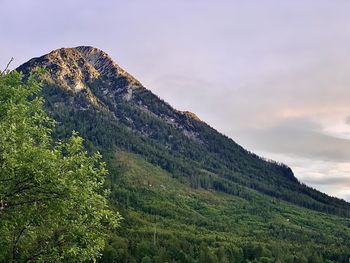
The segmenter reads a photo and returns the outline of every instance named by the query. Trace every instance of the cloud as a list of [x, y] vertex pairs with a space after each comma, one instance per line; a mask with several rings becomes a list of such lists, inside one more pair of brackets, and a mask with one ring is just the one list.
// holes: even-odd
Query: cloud
[[[335, 177], [326, 177], [318, 178], [314, 176], [313, 176], [303, 180], [305, 181], [303, 182], [313, 185], [320, 185], [333, 186], [337, 186], [341, 185], [348, 184], [350, 183], [350, 177], [345, 177], [341, 176]], [[349, 188], [350, 190], [350, 186], [349, 184]]]
[[257, 151], [262, 156], [267, 156], [275, 160], [281, 161], [293, 168], [293, 172], [298, 179], [305, 184], [317, 189], [330, 195], [342, 198], [350, 201], [350, 179], [350, 162], [326, 161], [315, 158], [309, 158], [292, 154]]
[[322, 133], [322, 127], [311, 120], [305, 119], [295, 118], [293, 119], [286, 119], [271, 127], [256, 129], [249, 129], [241, 133], [240, 137], [250, 145], [262, 150], [269, 152], [278, 153], [290, 154], [317, 160], [340, 162], [350, 162], [350, 140], [329, 135]]
[[250, 149], [254, 148], [257, 153], [265, 157], [280, 161], [290, 166], [298, 179], [302, 182], [321, 191], [328, 193], [330, 195], [339, 197], [350, 201], [350, 140], [330, 135], [324, 132], [324, 128], [319, 121], [315, 121], [307, 117], [299, 118], [284, 118], [275, 120], [273, 124], [268, 126], [254, 129], [250, 128], [239, 132], [238, 137], [241, 138], [241, 143]]
[[345, 124], [350, 125], [350, 116], [347, 116], [345, 120]]

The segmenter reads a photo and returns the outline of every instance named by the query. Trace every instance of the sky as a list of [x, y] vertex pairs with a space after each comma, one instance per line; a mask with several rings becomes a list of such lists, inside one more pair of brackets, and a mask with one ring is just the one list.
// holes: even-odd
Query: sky
[[350, 201], [350, 18], [350, 0], [181, 0], [130, 0], [126, 1], [112, 0], [97, 1], [87, 0], [0, 0], [0, 68], [4, 69], [11, 56], [15, 59], [10, 68], [14, 68], [34, 57], [40, 56], [58, 48], [90, 45], [104, 50], [122, 67], [138, 79], [146, 87], [178, 109], [192, 111], [210, 125], [233, 139], [247, 149], [267, 158], [282, 162], [290, 166], [299, 180], [328, 194]]

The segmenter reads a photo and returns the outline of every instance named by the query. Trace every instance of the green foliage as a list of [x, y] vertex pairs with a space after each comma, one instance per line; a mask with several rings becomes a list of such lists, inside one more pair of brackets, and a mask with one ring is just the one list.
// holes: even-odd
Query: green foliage
[[0, 216], [0, 262], [80, 262], [97, 258], [104, 245], [108, 230], [117, 226], [120, 216], [109, 208], [107, 198], [108, 192], [103, 190], [104, 180], [107, 172], [99, 154], [90, 155], [83, 149], [83, 140], [75, 134], [65, 142], [55, 143], [51, 138], [51, 130], [54, 126], [54, 122], [46, 114], [43, 109], [43, 100], [36, 96], [40, 90], [40, 84], [32, 74], [25, 83], [22, 83], [22, 77], [19, 73], [13, 72], [0, 76]]
[[[116, 153], [104, 154], [108, 161], [108, 169], [116, 173], [109, 183], [111, 189], [111, 199], [125, 219], [122, 223], [122, 227], [117, 236], [112, 236], [108, 248], [103, 254], [103, 262], [141, 262], [149, 258], [154, 262], [312, 262], [316, 260], [323, 262], [347, 262], [350, 255], [350, 220], [338, 216], [321, 213], [296, 206], [284, 201], [280, 201], [255, 191], [248, 188], [242, 188], [242, 197], [224, 193], [218, 193], [210, 189], [194, 189], [172, 177], [168, 172], [145, 161], [143, 157], [121, 151]], [[113, 261], [112, 253], [116, 255]]]

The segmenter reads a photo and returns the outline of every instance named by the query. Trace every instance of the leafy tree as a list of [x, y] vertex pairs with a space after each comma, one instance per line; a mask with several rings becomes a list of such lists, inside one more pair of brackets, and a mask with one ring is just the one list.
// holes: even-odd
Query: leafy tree
[[54, 142], [50, 135], [55, 122], [48, 117], [43, 109], [43, 99], [36, 96], [42, 87], [34, 75], [30, 75], [26, 82], [22, 82], [22, 75], [16, 72], [0, 74], [0, 237], [0, 262], [80, 262], [88, 260], [95, 260], [104, 246], [108, 229], [116, 227], [120, 219], [119, 214], [108, 207], [107, 192], [103, 190], [104, 181], [107, 171], [99, 153], [89, 156], [83, 147], [83, 139], [75, 134], [66, 142]]

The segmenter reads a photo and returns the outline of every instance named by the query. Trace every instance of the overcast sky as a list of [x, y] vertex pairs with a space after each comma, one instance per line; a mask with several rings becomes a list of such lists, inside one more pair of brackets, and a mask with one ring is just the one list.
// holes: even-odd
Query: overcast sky
[[199, 117], [246, 148], [263, 156], [283, 162], [291, 166], [299, 180], [331, 195], [350, 200], [350, 1], [346, 0], [191, 0], [138, 0], [118, 1], [62, 0], [58, 1], [42, 0], [0, 0], [0, 67], [4, 68], [11, 57], [15, 57], [13, 68], [33, 57], [39, 56], [61, 47], [72, 47], [82, 45], [91, 45], [106, 51], [115, 61], [155, 93], [178, 109], [195, 112]]

